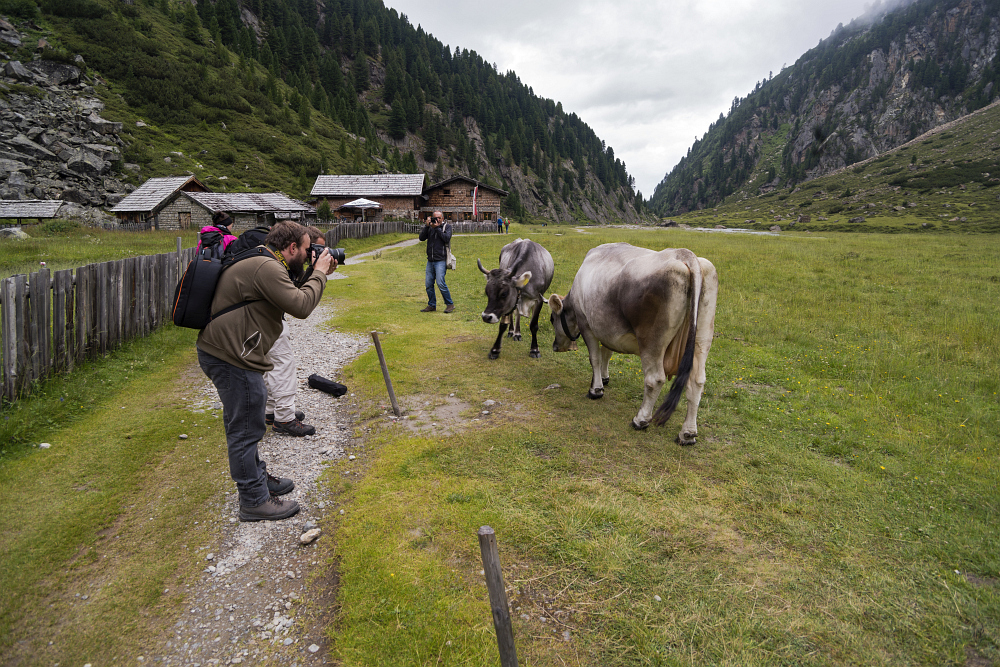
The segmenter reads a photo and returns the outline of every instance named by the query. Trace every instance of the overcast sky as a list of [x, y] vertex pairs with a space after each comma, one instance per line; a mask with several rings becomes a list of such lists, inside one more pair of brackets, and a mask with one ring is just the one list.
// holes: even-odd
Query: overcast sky
[[474, 50], [503, 73], [512, 69], [537, 95], [562, 102], [565, 112], [576, 112], [622, 159], [644, 197], [649, 198], [655, 187], [720, 114], [727, 112], [734, 97], [747, 95], [760, 80], [777, 73], [830, 34], [838, 26], [864, 14], [871, 0], [549, 0], [445, 3], [438, 0], [382, 0], [445, 44]]

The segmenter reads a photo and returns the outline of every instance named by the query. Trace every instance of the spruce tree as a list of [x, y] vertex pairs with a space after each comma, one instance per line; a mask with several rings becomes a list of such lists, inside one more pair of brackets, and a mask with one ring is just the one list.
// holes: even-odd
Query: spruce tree
[[406, 135], [407, 127], [407, 121], [403, 102], [397, 99], [396, 103], [393, 105], [389, 120], [388, 130], [391, 137], [397, 140], [403, 139]]
[[370, 85], [370, 74], [367, 56], [364, 51], [359, 51], [352, 68], [352, 72], [355, 89], [359, 91], [367, 91]]

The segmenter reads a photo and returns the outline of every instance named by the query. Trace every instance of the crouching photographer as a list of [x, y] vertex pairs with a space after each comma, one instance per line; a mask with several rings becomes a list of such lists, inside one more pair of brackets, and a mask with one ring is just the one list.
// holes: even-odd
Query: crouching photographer
[[267, 393], [263, 375], [274, 368], [267, 355], [283, 331], [283, 317], [285, 313], [301, 319], [307, 318], [320, 301], [328, 277], [338, 265], [328, 252], [315, 259], [311, 275], [298, 287], [290, 276], [302, 273], [311, 239], [306, 227], [290, 221], [282, 221], [272, 228], [257, 256], [241, 260], [221, 274], [210, 310], [220, 313], [199, 333], [197, 345], [200, 366], [216, 387], [223, 405], [230, 473], [237, 487], [240, 501], [239, 517], [241, 521], [279, 520], [291, 517], [300, 510], [297, 502], [279, 498], [294, 488], [292, 480], [273, 476], [267, 470], [266, 463], [259, 458], [258, 445], [266, 430], [265, 417]]

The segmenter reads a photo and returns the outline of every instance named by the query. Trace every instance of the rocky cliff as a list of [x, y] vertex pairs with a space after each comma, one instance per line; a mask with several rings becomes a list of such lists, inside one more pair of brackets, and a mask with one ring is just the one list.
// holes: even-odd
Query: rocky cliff
[[735, 100], [728, 116], [711, 125], [703, 140], [696, 142], [690, 153], [662, 180], [653, 197], [653, 206], [663, 215], [713, 206], [732, 198], [745, 198], [782, 187], [789, 187], [872, 157], [899, 146], [929, 130], [963, 116], [992, 102], [1000, 92], [1000, 5], [992, 0], [921, 0], [841, 26], [790, 68], [762, 82], [745, 98]]
[[[0, 198], [9, 200], [58, 199], [68, 203], [60, 211], [60, 216], [95, 221], [107, 218], [101, 207], [114, 205], [135, 188], [116, 177], [116, 171], [122, 169], [121, 123], [110, 122], [99, 116], [105, 105], [96, 97], [89, 78], [81, 68], [86, 65], [78, 57], [76, 65], [40, 59], [28, 62], [13, 60], [0, 51], [0, 180]], [[28, 37], [8, 21], [0, 20], [0, 33], [4, 43], [14, 46]]]

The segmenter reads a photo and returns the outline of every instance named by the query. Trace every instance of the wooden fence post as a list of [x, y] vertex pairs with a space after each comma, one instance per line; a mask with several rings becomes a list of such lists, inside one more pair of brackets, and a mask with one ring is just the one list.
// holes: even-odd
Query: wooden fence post
[[402, 415], [396, 399], [392, 385], [384, 355], [381, 347], [377, 331], [372, 331], [371, 334], [379, 359], [383, 375], [387, 388], [394, 414], [397, 418]]
[[486, 581], [489, 593], [492, 615], [497, 638], [501, 667], [517, 667], [518, 663], [513, 636], [509, 606], [499, 560], [497, 545], [494, 530], [488, 526], [483, 526], [477, 531]]

